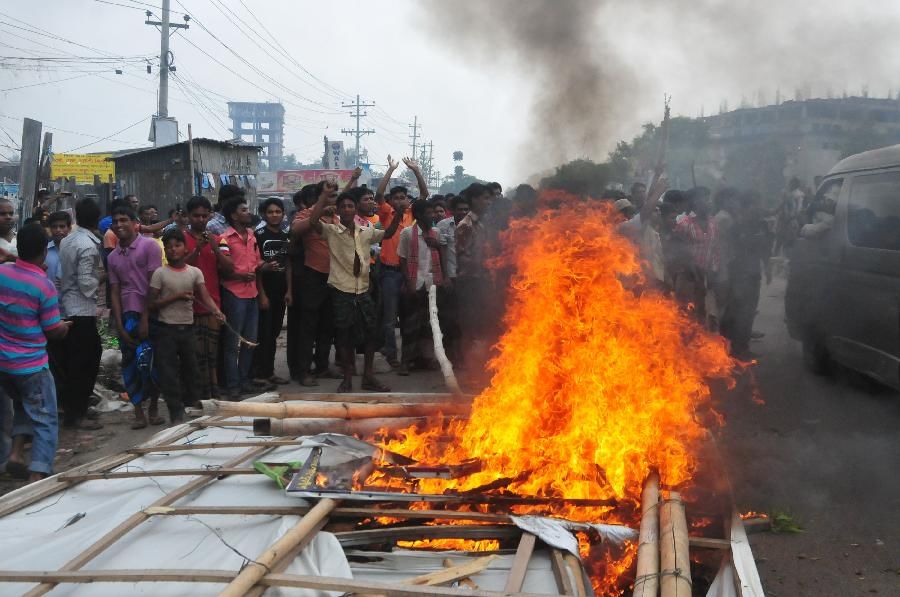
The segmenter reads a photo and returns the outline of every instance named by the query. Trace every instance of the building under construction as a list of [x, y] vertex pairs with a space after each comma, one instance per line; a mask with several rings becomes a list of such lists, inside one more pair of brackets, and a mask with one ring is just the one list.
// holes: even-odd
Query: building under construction
[[232, 121], [232, 130], [235, 139], [258, 146], [263, 148], [259, 158], [261, 170], [277, 170], [281, 165], [283, 154], [284, 130], [284, 120], [285, 110], [282, 103], [228, 102], [229, 116]]

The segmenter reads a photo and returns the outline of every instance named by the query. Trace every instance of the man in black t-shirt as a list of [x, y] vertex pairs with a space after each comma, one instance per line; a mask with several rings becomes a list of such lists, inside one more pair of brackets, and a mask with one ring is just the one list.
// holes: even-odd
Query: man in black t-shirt
[[281, 332], [284, 320], [286, 307], [285, 299], [288, 287], [286, 269], [289, 240], [289, 235], [282, 230], [284, 211], [283, 202], [277, 198], [268, 198], [261, 206], [260, 211], [266, 223], [265, 227], [255, 232], [257, 242], [263, 261], [275, 263], [275, 269], [262, 273], [261, 282], [269, 299], [269, 309], [260, 312], [258, 334], [259, 345], [254, 352], [254, 378], [278, 384], [287, 384], [288, 380], [276, 376], [274, 370], [274, 362], [276, 351], [276, 341]]

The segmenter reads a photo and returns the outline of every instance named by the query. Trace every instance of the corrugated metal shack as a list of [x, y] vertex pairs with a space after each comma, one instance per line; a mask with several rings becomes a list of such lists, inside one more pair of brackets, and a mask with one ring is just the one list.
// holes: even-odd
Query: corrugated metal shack
[[[192, 148], [187, 141], [170, 145], [124, 152], [110, 158], [115, 164], [118, 195], [136, 194], [143, 204], [154, 204], [162, 217], [178, 205], [184, 206], [193, 194], [203, 194], [215, 205], [219, 188], [226, 183], [235, 184], [246, 189], [246, 194], [251, 210], [256, 208], [256, 179], [259, 172], [258, 156], [261, 147], [203, 138], [192, 140]], [[193, 167], [188, 166], [193, 155]]]

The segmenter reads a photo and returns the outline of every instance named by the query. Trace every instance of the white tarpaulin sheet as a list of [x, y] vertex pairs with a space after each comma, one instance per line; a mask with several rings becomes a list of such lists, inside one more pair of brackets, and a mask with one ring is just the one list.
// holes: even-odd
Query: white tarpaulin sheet
[[[129, 517], [196, 477], [171, 476], [85, 481], [0, 519], [0, 561], [6, 570], [53, 570], [61, 567]], [[297, 516], [245, 515], [196, 515], [188, 516], [152, 516], [86, 565], [85, 570], [116, 569], [207, 569], [238, 571], [247, 559], [257, 557], [299, 520]], [[261, 475], [236, 475], [218, 480], [176, 502], [173, 506], [298, 506], [305, 502], [285, 494], [271, 479]], [[224, 584], [168, 583], [94, 583], [87, 585], [61, 584], [50, 595], [119, 596], [129, 594], [180, 596], [216, 595]], [[209, 466], [220, 466], [246, 452], [250, 448], [222, 448], [146, 454], [115, 470], [197, 469]], [[350, 568], [337, 541], [332, 534], [320, 533], [284, 572], [351, 578]], [[200, 430], [174, 443], [264, 441], [268, 438], [254, 438], [248, 428], [208, 428]], [[291, 447], [275, 448], [261, 458], [268, 462], [303, 460], [310, 450]], [[329, 595], [323, 591], [270, 588], [265, 595]], [[0, 595], [21, 595], [34, 585], [0, 583]], [[82, 515], [75, 523], [64, 525]]]

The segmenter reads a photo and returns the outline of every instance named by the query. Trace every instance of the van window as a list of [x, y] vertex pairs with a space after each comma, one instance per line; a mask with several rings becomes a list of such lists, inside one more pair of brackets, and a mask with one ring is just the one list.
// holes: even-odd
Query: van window
[[853, 179], [848, 210], [848, 234], [850, 242], [854, 245], [860, 247], [896, 251], [900, 251], [900, 171], [887, 173], [859, 176]]

